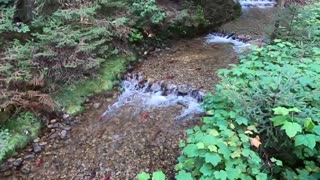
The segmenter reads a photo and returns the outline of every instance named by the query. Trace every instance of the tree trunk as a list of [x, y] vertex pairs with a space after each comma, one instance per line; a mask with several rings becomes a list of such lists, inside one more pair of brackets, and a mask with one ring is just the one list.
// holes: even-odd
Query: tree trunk
[[29, 23], [33, 18], [33, 14], [34, 0], [16, 0], [15, 3], [15, 9], [14, 18], [14, 22], [18, 22]]

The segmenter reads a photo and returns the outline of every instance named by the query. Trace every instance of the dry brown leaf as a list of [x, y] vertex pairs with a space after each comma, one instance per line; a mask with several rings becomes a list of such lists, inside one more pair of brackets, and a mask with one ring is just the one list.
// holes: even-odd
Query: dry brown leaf
[[260, 144], [261, 146], [260, 137], [258, 136], [254, 137], [256, 138], [251, 138], [250, 141], [251, 145], [257, 147], [255, 148], [259, 148]]

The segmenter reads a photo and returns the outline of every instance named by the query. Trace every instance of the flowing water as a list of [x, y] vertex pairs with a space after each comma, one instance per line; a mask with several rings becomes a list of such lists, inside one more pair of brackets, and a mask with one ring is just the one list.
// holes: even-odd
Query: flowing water
[[[221, 27], [221, 32], [229, 33], [212, 33], [206, 36], [188, 40], [184, 40], [172, 43], [170, 47], [163, 50], [157, 50], [149, 55], [145, 61], [135, 68], [133, 72], [127, 74], [122, 83], [123, 92], [112, 92], [99, 96], [94, 97], [87, 103], [85, 112], [77, 118], [78, 124], [69, 123], [67, 118], [63, 121], [55, 123], [55, 127], [50, 127], [51, 131], [40, 139], [40, 145], [46, 147], [44, 151], [32, 158], [26, 159], [21, 167], [4, 177], [6, 179], [116, 179], [134, 179], [137, 174], [142, 171], [151, 172], [157, 170], [162, 170], [168, 175], [169, 179], [173, 179], [176, 160], [180, 152], [178, 145], [180, 140], [186, 138], [185, 130], [199, 124], [200, 117], [203, 112], [200, 105], [204, 95], [207, 91], [214, 91], [214, 86], [219, 80], [216, 74], [218, 69], [227, 68], [229, 64], [237, 63], [238, 53], [242, 52], [267, 34], [265, 30], [267, 24], [272, 24], [271, 16], [274, 10], [275, 1], [262, 1], [240, 1], [244, 9], [244, 13], [240, 18]], [[26, 157], [33, 153], [30, 148], [21, 153]]]

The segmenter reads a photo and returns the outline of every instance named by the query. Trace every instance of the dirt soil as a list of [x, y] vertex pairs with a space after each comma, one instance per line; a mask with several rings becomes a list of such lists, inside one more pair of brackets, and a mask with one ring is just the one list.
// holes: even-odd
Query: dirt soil
[[138, 72], [143, 72], [145, 76], [153, 80], [164, 80], [167, 82], [175, 84], [183, 84], [190, 85], [194, 88], [206, 91], [214, 91], [215, 85], [219, 80], [216, 71], [222, 68], [227, 68], [229, 64], [233, 64], [237, 63], [237, 56], [231, 45], [223, 44], [225, 45], [209, 45], [205, 43], [205, 38], [203, 37], [193, 39], [180, 41], [165, 50], [156, 50], [138, 67], [133, 71]]

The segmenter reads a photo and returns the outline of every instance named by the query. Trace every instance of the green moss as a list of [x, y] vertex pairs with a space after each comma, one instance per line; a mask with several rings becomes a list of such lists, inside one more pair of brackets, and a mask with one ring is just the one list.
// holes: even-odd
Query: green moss
[[1, 134], [9, 137], [1, 137], [1, 139], [5, 139], [5, 142], [0, 142], [2, 143], [6, 145], [7, 146], [0, 146], [1, 147], [0, 152], [0, 162], [5, 158], [13, 154], [19, 149], [24, 148], [29, 142], [37, 137], [40, 132], [41, 126], [41, 124], [32, 113], [28, 112], [22, 112], [16, 117], [18, 118], [10, 119], [0, 128], [3, 132], [7, 131], [10, 133], [6, 134]]
[[82, 103], [83, 104], [87, 97], [113, 89], [113, 81], [116, 80], [116, 75], [125, 71], [126, 64], [130, 61], [134, 61], [136, 57], [132, 56], [125, 57], [119, 57], [110, 59], [103, 63], [99, 70], [98, 78], [84, 80], [76, 83], [71, 86], [64, 88], [53, 96], [56, 101], [63, 107], [64, 107], [67, 113], [73, 115], [82, 111], [83, 109]]

